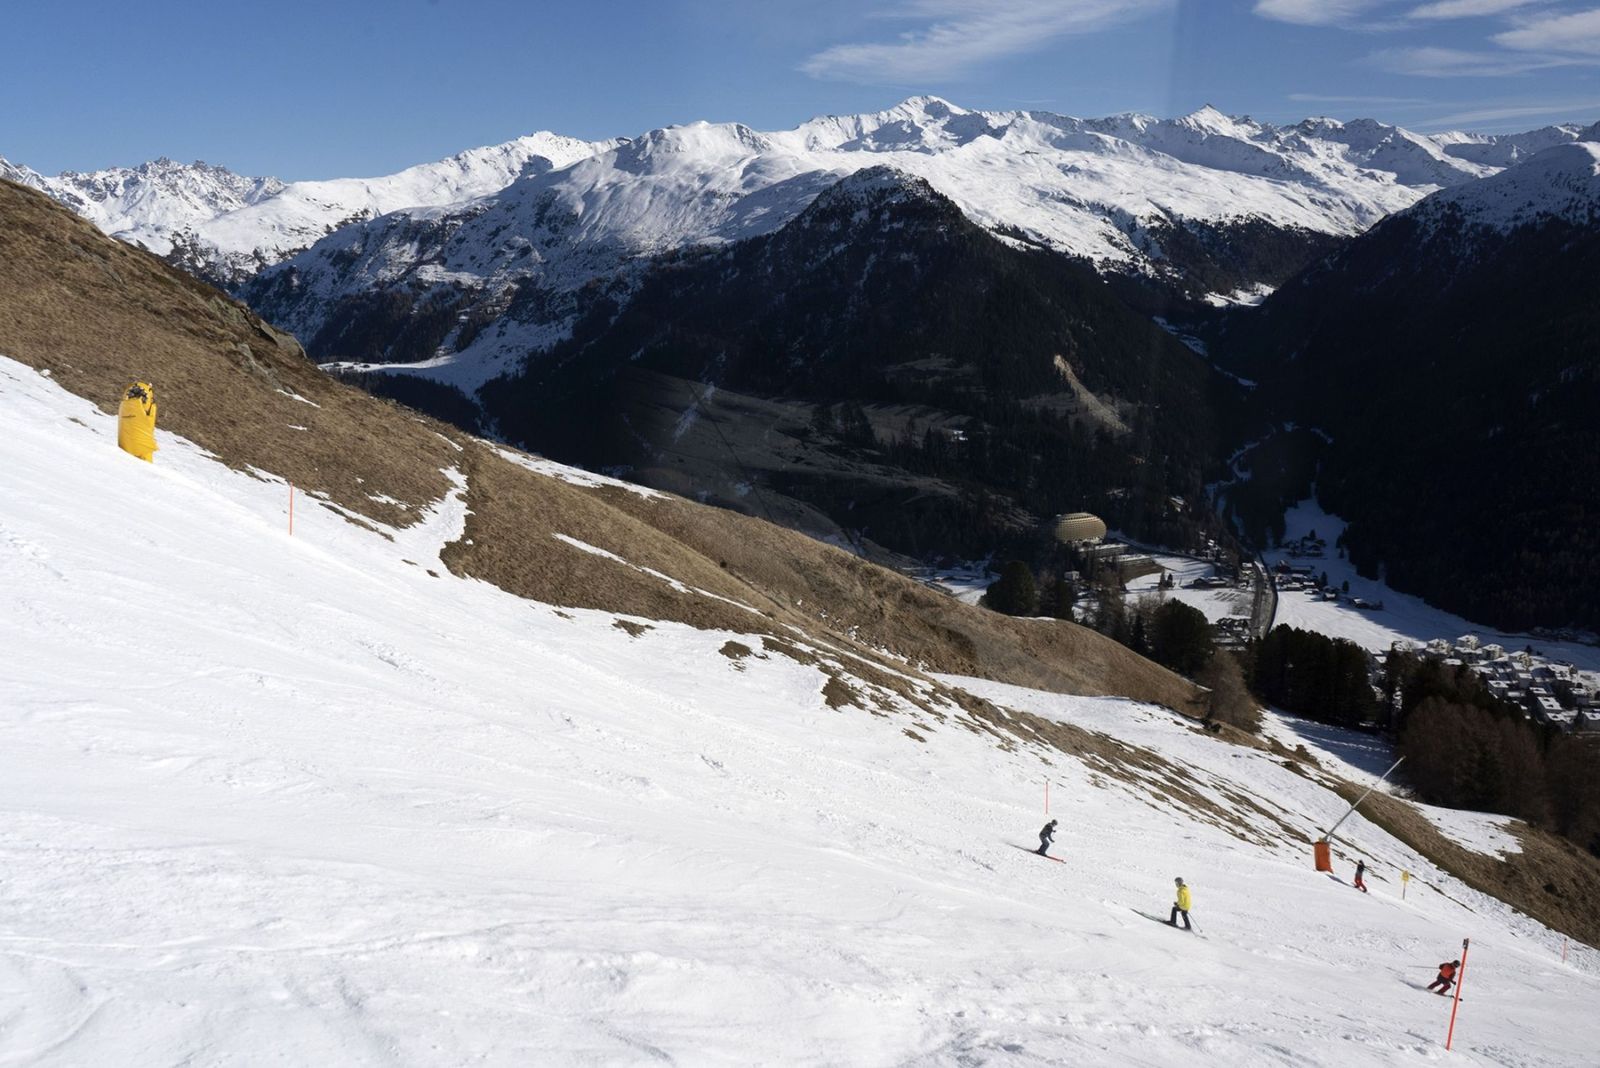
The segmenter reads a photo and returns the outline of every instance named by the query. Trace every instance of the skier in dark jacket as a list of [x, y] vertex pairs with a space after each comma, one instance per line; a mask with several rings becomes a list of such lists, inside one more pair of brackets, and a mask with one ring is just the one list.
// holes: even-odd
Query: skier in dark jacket
[[1364, 859], [1359, 859], [1355, 874], [1354, 887], [1366, 894], [1368, 890], [1364, 883], [1365, 864]]
[[1461, 963], [1459, 959], [1451, 962], [1441, 963], [1439, 967], [1439, 975], [1428, 987], [1428, 991], [1434, 991], [1435, 986], [1439, 988], [1436, 992], [1442, 995], [1447, 995], [1454, 982]]
[[1040, 846], [1036, 852], [1042, 856], [1046, 856], [1048, 848], [1053, 842], [1057, 821], [1053, 818], [1042, 828], [1039, 834], [1040, 840]]

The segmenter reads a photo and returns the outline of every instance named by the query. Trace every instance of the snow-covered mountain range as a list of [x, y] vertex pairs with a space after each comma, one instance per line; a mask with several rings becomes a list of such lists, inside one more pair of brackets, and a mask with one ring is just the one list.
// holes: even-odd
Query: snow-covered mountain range
[[46, 176], [0, 158], [0, 176], [40, 190], [97, 224], [103, 231], [164, 256], [175, 254], [183, 265], [214, 280], [231, 283], [308, 246], [344, 224], [399, 210], [457, 205], [499, 191], [517, 178], [560, 168], [617, 142], [593, 143], [541, 131], [501, 144], [472, 149], [443, 160], [418, 165], [388, 176], [284, 183], [272, 177], [250, 178], [201, 162], [179, 164], [165, 158], [136, 167]]
[[249, 177], [199, 161], [185, 165], [163, 157], [134, 167], [116, 167], [85, 173], [68, 171], [51, 177], [0, 158], [0, 176], [45, 193], [89, 220], [107, 234], [147, 246], [160, 255], [170, 250], [172, 234], [188, 232], [230, 213], [255, 206], [286, 191], [285, 183], [270, 177]]
[[[1181, 274], [1176, 249], [1252, 227], [1273, 234], [1350, 235], [1440, 189], [1484, 177], [1538, 150], [1577, 139], [1579, 126], [1559, 126], [1517, 135], [1422, 136], [1376, 122], [1314, 119], [1286, 128], [1223, 115], [1210, 107], [1172, 121], [1131, 114], [1089, 121], [1042, 112], [973, 112], [924, 96], [877, 114], [818, 118], [787, 131], [761, 132], [739, 124], [700, 123], [656, 130], [558, 170], [520, 179], [498, 194], [461, 209], [400, 212], [341, 230], [262, 279], [250, 295], [269, 316], [308, 340], [349, 316], [351, 304], [381, 292], [389, 306], [420, 300], [432, 307], [468, 295], [462, 321], [495, 320], [495, 330], [473, 330], [470, 344], [453, 337], [425, 359], [431, 373], [470, 388], [565, 334], [576, 311], [568, 295], [591, 280], [634, 262], [688, 246], [725, 243], [771, 232], [795, 217], [824, 188], [862, 167], [884, 165], [925, 180], [972, 219], [1010, 241], [1041, 245], [1123, 271]], [[540, 295], [532, 314], [503, 314], [532, 290]], [[1240, 283], [1269, 285], [1281, 278], [1245, 276]], [[321, 348], [323, 357], [364, 355]]]
[[[628, 139], [589, 143], [544, 132], [379, 178], [289, 183], [163, 160], [137, 168], [48, 178], [0, 161], [0, 173], [49, 193], [117, 236], [138, 242], [211, 280], [234, 286], [290, 256], [247, 294], [271, 318], [303, 337], [320, 357], [396, 362], [391, 346], [319, 347], [318, 336], [350, 341], [352, 308], [421, 308], [424, 317], [448, 309], [462, 325], [431, 351], [403, 356], [425, 373], [471, 389], [566, 335], [578, 310], [572, 295], [581, 286], [650, 257], [690, 246], [731, 242], [777, 230], [842, 175], [881, 164], [923, 179], [975, 221], [1009, 241], [1048, 247], [1113, 269], [1177, 279], [1189, 291], [1266, 291], [1301, 265], [1281, 249], [1299, 236], [1350, 235], [1440, 189], [1488, 177], [1543, 150], [1595, 135], [1572, 123], [1511, 135], [1419, 134], [1375, 121], [1314, 119], [1283, 127], [1225, 115], [1209, 107], [1173, 120], [1131, 114], [1087, 120], [1040, 111], [970, 111], [935, 97], [915, 97], [880, 113], [816, 118], [787, 131], [761, 132], [737, 123], [676, 125]], [[1266, 241], [1274, 250], [1222, 271], [1195, 269], [1217, 250]]]

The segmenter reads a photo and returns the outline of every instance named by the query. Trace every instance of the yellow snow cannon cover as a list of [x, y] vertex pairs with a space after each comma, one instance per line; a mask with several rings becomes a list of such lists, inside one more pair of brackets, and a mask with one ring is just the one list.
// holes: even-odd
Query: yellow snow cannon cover
[[158, 448], [154, 436], [157, 408], [152, 384], [144, 382], [138, 382], [130, 386], [120, 404], [118, 445], [125, 451], [147, 462], [153, 462], [153, 454]]

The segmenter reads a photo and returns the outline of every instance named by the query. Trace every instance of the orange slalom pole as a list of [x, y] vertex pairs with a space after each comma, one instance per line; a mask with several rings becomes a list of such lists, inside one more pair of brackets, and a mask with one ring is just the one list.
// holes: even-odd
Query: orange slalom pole
[[1456, 978], [1455, 991], [1449, 1028], [1447, 1034], [1446, 1050], [1452, 1050], [1453, 1031], [1460, 1000], [1461, 989], [1463, 984], [1470, 940], [1463, 938], [1463, 955], [1461, 959], [1461, 966]]

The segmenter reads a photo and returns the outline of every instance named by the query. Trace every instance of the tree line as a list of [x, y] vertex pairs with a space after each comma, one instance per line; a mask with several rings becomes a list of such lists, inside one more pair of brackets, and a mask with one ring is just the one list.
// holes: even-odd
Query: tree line
[[[1377, 688], [1373, 687], [1370, 654], [1351, 641], [1281, 625], [1237, 654], [1216, 648], [1207, 619], [1197, 610], [1176, 600], [1148, 598], [1129, 606], [1119, 581], [1106, 578], [1093, 584], [1084, 621], [1115, 640], [1207, 688], [1207, 718], [1252, 731], [1258, 728], [1262, 703], [1317, 721], [1347, 728], [1388, 729], [1396, 736], [1398, 753], [1406, 758], [1403, 776], [1421, 801], [1443, 807], [1498, 813], [1547, 829], [1600, 856], [1600, 738], [1564, 732], [1532, 722], [1518, 705], [1498, 699], [1472, 669], [1397, 650], [1387, 654]], [[988, 607], [1018, 615], [1046, 614], [1072, 620], [1077, 590], [1055, 578], [1039, 584], [1027, 563], [1011, 561], [985, 596]]]
[[1562, 835], [1600, 856], [1600, 739], [1536, 724], [1515, 705], [1497, 698], [1471, 669], [1401, 652], [1391, 652], [1385, 664], [1383, 687], [1393, 695], [1400, 753], [1406, 757], [1406, 777], [1423, 801], [1444, 806], [1510, 815]]

